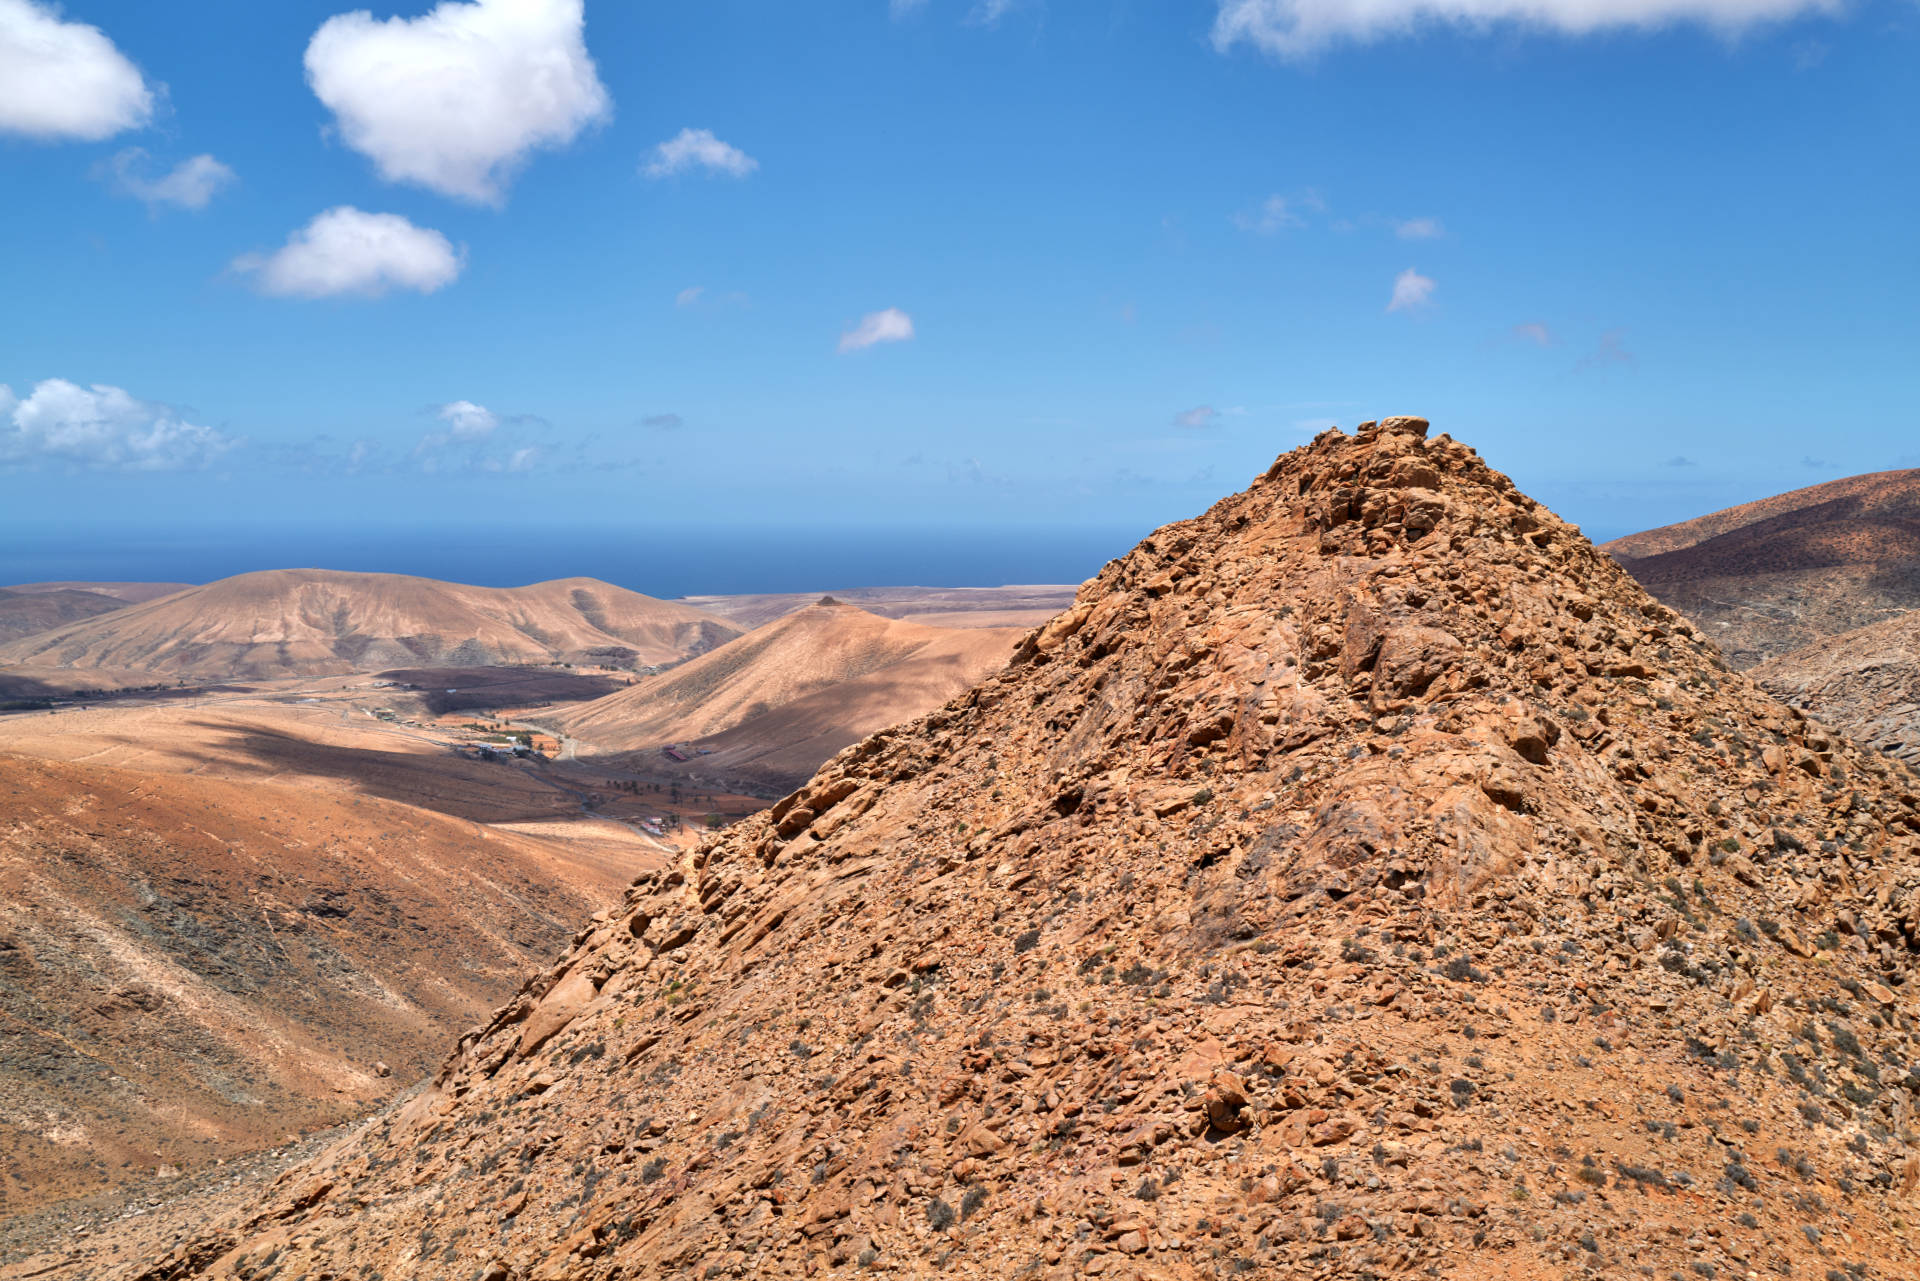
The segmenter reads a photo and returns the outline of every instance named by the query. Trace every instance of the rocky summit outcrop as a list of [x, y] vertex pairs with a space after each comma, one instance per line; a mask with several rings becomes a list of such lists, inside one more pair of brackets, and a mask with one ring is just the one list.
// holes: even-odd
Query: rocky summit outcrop
[[226, 1217], [117, 1235], [67, 1274], [133, 1277], [731, 1278], [884, 1273], [907, 1277], [1914, 1276], [1915, 939], [1920, 935], [1920, 784], [1899, 765], [1832, 736], [1728, 669], [1715, 647], [1465, 446], [1401, 417], [1321, 436], [1200, 517], [1160, 530], [1085, 586], [1071, 609], [1027, 637], [1006, 670], [932, 714], [844, 750], [798, 792], [643, 881], [448, 1058], [425, 1093]]

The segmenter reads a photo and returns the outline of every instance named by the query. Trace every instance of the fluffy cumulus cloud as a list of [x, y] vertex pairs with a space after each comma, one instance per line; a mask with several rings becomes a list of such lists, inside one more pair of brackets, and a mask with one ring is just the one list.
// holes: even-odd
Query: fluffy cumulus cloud
[[156, 93], [137, 68], [98, 27], [62, 19], [56, 7], [31, 0], [0, 0], [0, 132], [42, 141], [76, 140], [95, 141], [147, 124], [153, 116]]
[[1417, 311], [1429, 305], [1437, 283], [1431, 278], [1420, 274], [1410, 267], [1395, 278], [1392, 294], [1386, 310], [1390, 312], [1403, 311]]
[[105, 172], [117, 191], [142, 201], [155, 210], [165, 206], [196, 210], [205, 208], [219, 191], [236, 180], [233, 169], [207, 154], [191, 157], [164, 174], [152, 177], [148, 154], [140, 148], [130, 148], [117, 153], [105, 166]]
[[1836, 13], [1841, 0], [1220, 0], [1211, 38], [1221, 52], [1244, 42], [1275, 56], [1299, 58], [1341, 42], [1363, 43], [1404, 35], [1428, 26], [1452, 25], [1480, 29], [1509, 25], [1575, 36], [1626, 28], [1647, 30], [1680, 23], [1693, 23], [1728, 32], [1811, 13]]
[[448, 432], [453, 438], [468, 440], [481, 439], [491, 435], [499, 425], [499, 417], [485, 407], [468, 400], [459, 400], [440, 406], [435, 415], [448, 426]]
[[758, 162], [740, 149], [717, 138], [710, 130], [683, 128], [676, 136], [657, 145], [650, 154], [641, 171], [650, 178], [665, 178], [695, 170], [735, 177], [744, 177], [758, 168]]
[[909, 315], [897, 308], [888, 308], [864, 316], [855, 327], [843, 333], [839, 339], [838, 350], [843, 353], [869, 348], [878, 344], [911, 340], [915, 334], [913, 322]]
[[1174, 425], [1184, 429], [1203, 429], [1214, 425], [1221, 417], [1220, 411], [1208, 405], [1202, 405], [1176, 414], [1173, 419]]
[[59, 463], [96, 470], [155, 471], [201, 467], [239, 442], [209, 427], [190, 423], [170, 407], [137, 399], [121, 388], [98, 384], [86, 388], [61, 378], [40, 381], [23, 400], [0, 384], [0, 464]]
[[532, 150], [569, 144], [583, 129], [611, 115], [611, 100], [585, 47], [583, 0], [447, 0], [420, 17], [377, 20], [365, 10], [332, 16], [314, 34], [304, 55], [308, 82], [319, 99], [333, 112], [340, 139], [372, 160], [383, 179], [420, 185], [451, 197], [496, 205]]
[[347, 295], [377, 297], [397, 288], [429, 294], [451, 283], [462, 272], [463, 257], [441, 232], [416, 226], [400, 215], [367, 213], [347, 205], [325, 211], [291, 236], [285, 246], [270, 254], [246, 254], [234, 261], [233, 269], [252, 278], [262, 292], [276, 296], [314, 298]]

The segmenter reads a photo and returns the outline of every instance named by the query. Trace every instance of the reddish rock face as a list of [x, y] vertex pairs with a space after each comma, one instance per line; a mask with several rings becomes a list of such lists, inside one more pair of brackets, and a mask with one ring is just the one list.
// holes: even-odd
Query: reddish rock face
[[1908, 1239], [1915, 937], [1920, 928], [1920, 786], [1904, 769], [1825, 734], [1727, 668], [1718, 651], [1567, 526], [1421, 419], [1393, 419], [1318, 438], [1200, 517], [1159, 531], [1084, 587], [1071, 611], [1029, 635], [1007, 670], [939, 711], [843, 751], [802, 790], [648, 880], [452, 1054], [427, 1092], [245, 1206], [158, 1221], [117, 1274], [161, 1277], [368, 1274], [567, 1278], [849, 1275], [1081, 1277], [1721, 1275], [1915, 1275]]

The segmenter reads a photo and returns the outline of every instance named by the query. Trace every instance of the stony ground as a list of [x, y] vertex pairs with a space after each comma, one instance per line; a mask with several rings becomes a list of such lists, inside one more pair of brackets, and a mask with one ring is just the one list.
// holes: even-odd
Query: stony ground
[[1753, 676], [1778, 697], [1835, 725], [1854, 739], [1913, 765], [1920, 765], [1920, 612], [1906, 615], [1825, 640], [1771, 660], [1754, 669]]
[[1422, 420], [1392, 419], [1319, 438], [1201, 517], [1160, 531], [1083, 588], [1073, 608], [1028, 638], [1007, 671], [937, 712], [843, 752], [795, 795], [644, 880], [448, 1058], [427, 1092], [241, 1203], [206, 1204], [24, 1264], [15, 1275], [135, 1278], [693, 1278], [858, 1275], [985, 1277], [1904, 1277], [1914, 1275], [1915, 942], [1920, 935], [1920, 781], [1774, 702], [1574, 531]]

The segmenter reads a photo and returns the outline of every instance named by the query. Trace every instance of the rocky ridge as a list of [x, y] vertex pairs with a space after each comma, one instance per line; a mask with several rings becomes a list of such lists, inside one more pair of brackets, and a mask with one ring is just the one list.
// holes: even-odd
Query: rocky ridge
[[1703, 627], [1733, 665], [1744, 670], [1817, 641], [1892, 618], [1920, 605], [1920, 469], [1859, 475], [1785, 493], [1610, 542], [1603, 549], [1621, 561], [1647, 589]]
[[1462, 444], [1404, 417], [1324, 434], [1197, 519], [1163, 528], [1082, 588], [1074, 607], [1027, 637], [1006, 670], [930, 715], [847, 748], [796, 793], [639, 883], [446, 1060], [428, 1091], [241, 1207], [32, 1262], [33, 1276], [594, 1278], [855, 1275], [982, 1277], [1913, 1275], [1915, 946], [1920, 937], [1920, 781], [1768, 698], [1689, 625]]
[[1813, 712], [1860, 742], [1902, 759], [1911, 766], [1920, 765], [1920, 612], [1913, 612], [1817, 642], [1753, 668], [1752, 676], [1782, 701]]

